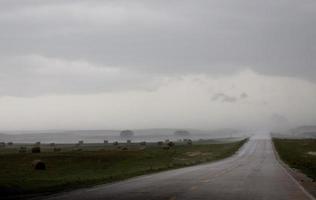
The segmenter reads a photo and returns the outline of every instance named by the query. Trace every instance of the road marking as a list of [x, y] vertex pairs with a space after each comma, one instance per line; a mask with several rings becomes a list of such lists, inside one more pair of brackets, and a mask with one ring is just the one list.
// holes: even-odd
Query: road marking
[[199, 187], [195, 186], [193, 186], [189, 189], [192, 191], [197, 189]]
[[203, 179], [205, 180], [201, 180], [200, 182], [205, 183], [210, 182], [210, 179]]

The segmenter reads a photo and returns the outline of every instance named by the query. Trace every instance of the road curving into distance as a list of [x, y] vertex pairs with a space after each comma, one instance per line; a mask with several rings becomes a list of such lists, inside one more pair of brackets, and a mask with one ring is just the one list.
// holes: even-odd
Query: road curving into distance
[[72, 199], [81, 200], [107, 199], [116, 200], [138, 200], [142, 199], [151, 200], [159, 200], [163, 199], [170, 200], [192, 200], [196, 199], [227, 200], [310, 200], [314, 198], [301, 187], [287, 172], [279, 163], [274, 153], [270, 136], [267, 134], [253, 136], [235, 155], [229, 158], [216, 162], [162, 172], [150, 175], [146, 175], [115, 183], [103, 185], [91, 188], [77, 190], [70, 192], [59, 194], [44, 198], [51, 200], [68, 200]]

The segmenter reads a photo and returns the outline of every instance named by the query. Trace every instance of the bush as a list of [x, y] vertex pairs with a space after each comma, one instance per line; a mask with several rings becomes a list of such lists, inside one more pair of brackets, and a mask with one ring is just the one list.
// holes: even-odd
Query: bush
[[163, 141], [158, 141], [157, 144], [158, 145], [160, 146], [163, 145]]
[[34, 153], [40, 153], [41, 152], [41, 148], [39, 147], [32, 147], [31, 152]]

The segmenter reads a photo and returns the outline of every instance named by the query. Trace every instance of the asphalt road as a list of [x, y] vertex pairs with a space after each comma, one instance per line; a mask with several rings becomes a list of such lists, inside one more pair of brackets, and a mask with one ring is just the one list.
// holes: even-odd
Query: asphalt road
[[147, 175], [111, 184], [99, 186], [93, 188], [77, 190], [72, 192], [61, 194], [48, 198], [52, 200], [58, 199], [67, 200], [73, 199], [80, 200], [96, 199], [131, 200], [152, 200], [160, 199], [173, 200], [179, 199], [184, 200], [202, 199], [219, 200], [256, 200], [306, 200], [313, 199], [287, 172], [279, 163], [276, 158], [272, 146], [271, 139], [268, 137], [261, 138], [256, 136], [251, 138], [249, 142], [233, 156], [224, 160], [217, 162], [179, 169], [163, 172], [151, 175]]

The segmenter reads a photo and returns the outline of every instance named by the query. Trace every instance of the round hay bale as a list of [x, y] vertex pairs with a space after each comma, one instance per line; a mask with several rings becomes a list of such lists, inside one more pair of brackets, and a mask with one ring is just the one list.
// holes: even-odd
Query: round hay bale
[[53, 150], [53, 152], [61, 152], [61, 148], [56, 148], [56, 146]]
[[123, 147], [122, 149], [123, 151], [127, 151], [129, 149], [127, 147]]
[[175, 143], [171, 141], [166, 144], [171, 148], [171, 147], [175, 146]]
[[44, 162], [40, 160], [35, 160], [32, 162], [32, 166], [34, 170], [45, 170], [46, 168], [46, 166]]
[[168, 146], [164, 146], [163, 149], [165, 150], [169, 150], [171, 148]]

